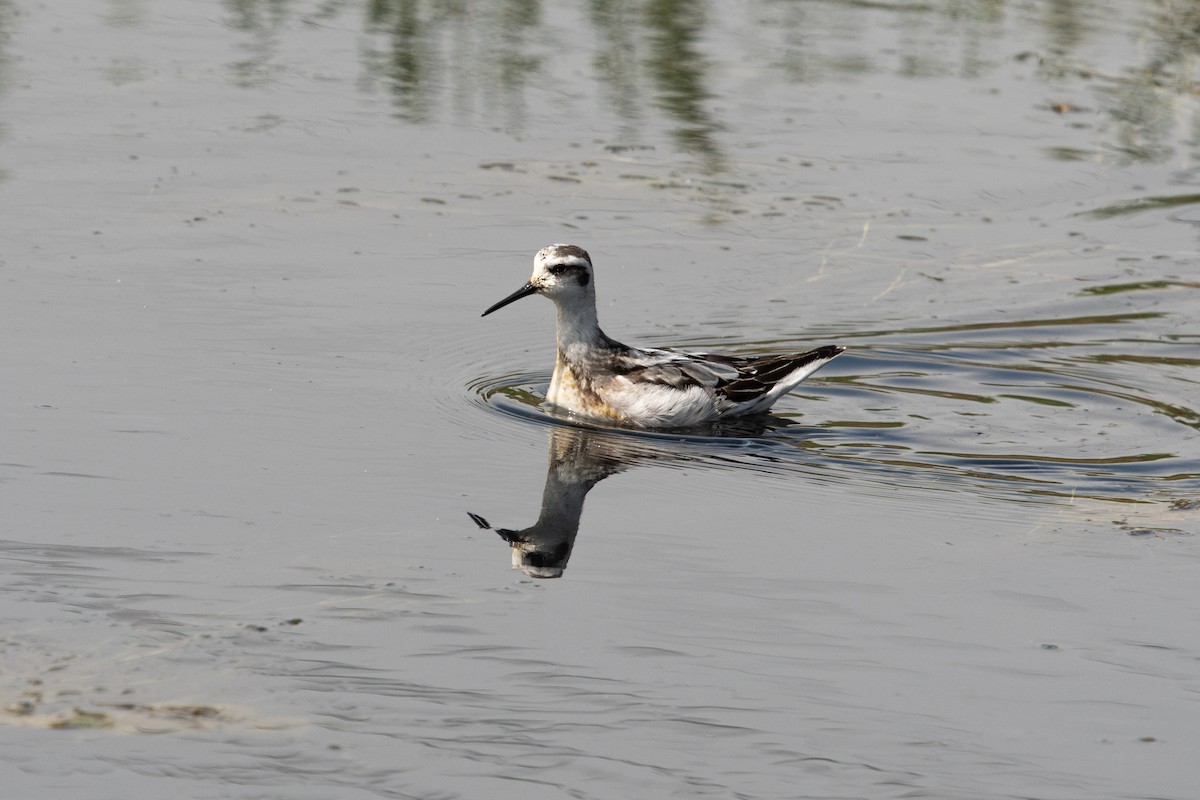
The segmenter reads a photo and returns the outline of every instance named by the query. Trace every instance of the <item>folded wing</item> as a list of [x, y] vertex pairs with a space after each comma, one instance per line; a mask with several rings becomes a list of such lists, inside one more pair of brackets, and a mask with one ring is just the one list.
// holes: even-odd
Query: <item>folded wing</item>
[[711, 390], [734, 405], [751, 402], [770, 394], [784, 380], [792, 387], [844, 350], [840, 346], [827, 346], [801, 353], [752, 357], [739, 357], [710, 354], [693, 354], [664, 350], [643, 351], [637, 359], [632, 358], [618, 371], [634, 382], [665, 385], [682, 391], [695, 386]]
[[772, 394], [782, 381], [786, 381], [787, 385], [779, 394], [796, 385], [818, 368], [842, 352], [843, 348], [835, 346], [826, 346], [802, 353], [765, 356], [742, 360], [738, 365], [737, 378], [719, 383], [716, 388], [733, 404], [749, 403]]

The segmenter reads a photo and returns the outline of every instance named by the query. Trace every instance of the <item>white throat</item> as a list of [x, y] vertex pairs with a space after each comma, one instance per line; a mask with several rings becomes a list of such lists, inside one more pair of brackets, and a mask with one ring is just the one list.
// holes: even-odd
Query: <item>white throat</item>
[[557, 341], [559, 350], [565, 352], [578, 345], [593, 346], [602, 344], [606, 339], [598, 324], [594, 295], [591, 292], [555, 300], [557, 319]]

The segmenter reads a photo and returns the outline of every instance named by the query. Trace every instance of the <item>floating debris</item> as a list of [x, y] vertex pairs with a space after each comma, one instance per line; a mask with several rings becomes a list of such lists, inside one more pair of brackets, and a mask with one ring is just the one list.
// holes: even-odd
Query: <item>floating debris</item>
[[54, 729], [104, 729], [114, 727], [115, 723], [111, 716], [103, 712], [91, 712], [76, 708], [69, 717], [50, 722], [48, 727]]

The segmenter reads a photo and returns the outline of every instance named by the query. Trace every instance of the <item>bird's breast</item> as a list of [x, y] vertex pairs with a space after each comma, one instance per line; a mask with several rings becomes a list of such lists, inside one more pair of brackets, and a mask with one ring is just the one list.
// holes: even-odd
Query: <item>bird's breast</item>
[[560, 351], [556, 360], [556, 365], [547, 396], [547, 400], [551, 403], [572, 412], [587, 416], [620, 420], [624, 416], [603, 398], [598, 385], [601, 381], [600, 376], [590, 374], [588, 370], [570, 360]]

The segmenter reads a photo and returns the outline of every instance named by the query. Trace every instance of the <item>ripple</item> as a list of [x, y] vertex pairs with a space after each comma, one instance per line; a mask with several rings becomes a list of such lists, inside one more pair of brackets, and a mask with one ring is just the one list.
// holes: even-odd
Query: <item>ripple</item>
[[[731, 450], [753, 449], [768, 442], [767, 432], [793, 427], [803, 427], [787, 419], [773, 415], [721, 421], [708, 425], [686, 429], [650, 430], [606, 426], [556, 412], [544, 399], [550, 376], [525, 373], [510, 373], [505, 375], [481, 377], [469, 385], [475, 405], [524, 423], [530, 423], [544, 427], [567, 426], [602, 436], [632, 454], [636, 454], [639, 444], [649, 452], [657, 444], [718, 448], [723, 457]], [[686, 454], [684, 460], [704, 460], [697, 450]]]
[[[549, 375], [518, 371], [485, 372], [468, 383], [468, 395], [480, 413], [475, 425], [488, 429], [498, 417], [519, 425], [572, 425], [617, 438], [630, 460], [652, 457], [659, 464], [750, 470], [767, 475], [856, 484], [878, 493], [898, 490], [967, 492], [1001, 502], [1067, 503], [1083, 497], [1120, 503], [1153, 502], [1200, 491], [1200, 460], [1194, 454], [1200, 414], [1180, 390], [1194, 392], [1198, 377], [1190, 337], [1146, 338], [1136, 345], [1110, 338], [1115, 325], [1158, 315], [1139, 313], [963, 324], [858, 333], [847, 354], [776, 405], [773, 415], [689, 431], [638, 431], [586, 425], [554, 415], [544, 404]], [[721, 349], [733, 352], [782, 351], [794, 345], [791, 341], [723, 341]]]

